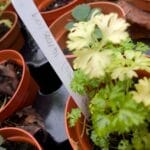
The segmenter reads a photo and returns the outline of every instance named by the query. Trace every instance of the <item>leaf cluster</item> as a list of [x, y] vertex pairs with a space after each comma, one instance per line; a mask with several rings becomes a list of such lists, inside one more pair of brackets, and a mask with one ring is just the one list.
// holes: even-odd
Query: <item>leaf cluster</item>
[[68, 111], [67, 118], [69, 118], [69, 123], [70, 127], [74, 127], [77, 122], [81, 116], [81, 110], [78, 108], [73, 108], [70, 113]]
[[[149, 110], [145, 109], [145, 107], [143, 104], [135, 102], [131, 93], [130, 92], [126, 93], [126, 90], [127, 86], [124, 86], [125, 82], [123, 81], [118, 81], [120, 82], [114, 84], [111, 83], [106, 85], [106, 87], [100, 89], [98, 93], [91, 100], [90, 104], [89, 106], [91, 115], [92, 127], [94, 131], [93, 133], [96, 134], [97, 139], [107, 139], [112, 134], [117, 133], [118, 135], [122, 135], [126, 133], [130, 133], [132, 132], [142, 124], [144, 124], [148, 121], [149, 117]], [[94, 141], [95, 145], [96, 144], [98, 143]], [[129, 87], [127, 88], [131, 88], [133, 87]], [[132, 82], [132, 81], [133, 80], [129, 81]], [[103, 147], [102, 144], [101, 147]]]
[[[149, 132], [148, 128], [150, 121], [149, 114], [150, 116], [150, 81], [149, 76], [139, 77], [138, 71], [143, 70], [150, 74], [150, 59], [144, 55], [144, 52], [150, 48], [142, 42], [133, 42], [126, 31], [128, 24], [125, 20], [118, 18], [116, 14], [110, 14], [106, 15], [93, 11], [92, 15], [88, 6], [82, 10], [87, 12], [85, 15], [83, 12], [83, 16], [74, 10], [72, 15], [79, 23], [74, 23], [68, 35], [68, 39], [67, 43], [68, 47], [76, 56], [74, 63], [75, 74], [70, 87], [76, 92], [82, 95], [86, 95], [90, 98], [89, 106], [91, 126], [91, 131], [90, 136], [94, 144], [105, 150], [110, 149], [113, 138], [117, 139], [116, 149], [123, 150], [136, 149], [134, 150], [146, 149], [150, 146], [148, 141], [150, 132]], [[73, 120], [77, 120], [79, 114], [75, 115], [73, 111]], [[81, 9], [81, 5], [75, 9]], [[144, 131], [140, 131], [143, 126]], [[83, 17], [76, 18], [78, 15]], [[97, 29], [99, 32], [94, 33]], [[100, 33], [97, 37], [96, 33]], [[74, 125], [75, 121], [70, 125]], [[90, 14], [90, 17], [86, 14]]]

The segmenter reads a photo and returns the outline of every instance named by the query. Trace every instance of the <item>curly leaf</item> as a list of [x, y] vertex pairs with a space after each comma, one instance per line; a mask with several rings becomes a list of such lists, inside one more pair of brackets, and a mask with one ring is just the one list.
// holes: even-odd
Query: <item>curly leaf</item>
[[92, 34], [95, 30], [95, 25], [91, 22], [78, 22], [80, 23], [75, 23], [71, 30], [70, 31], [69, 36], [68, 34], [68, 38], [67, 45], [68, 49], [72, 51], [73, 50], [79, 50], [85, 47], [89, 47], [89, 46], [92, 42]]
[[150, 79], [149, 79], [145, 77], [144, 78], [139, 80], [139, 83], [135, 85], [136, 91], [134, 91], [132, 92], [134, 100], [138, 103], [142, 103], [140, 102], [144, 103], [145, 106], [150, 106]]
[[100, 81], [101, 80], [94, 78], [96, 79], [92, 79], [92, 80], [88, 78], [88, 76], [83, 73], [84, 72], [80, 70], [76, 70], [74, 73], [74, 77], [71, 83], [71, 87], [73, 91], [79, 93], [81, 95], [88, 94], [89, 96], [90, 92], [89, 90], [92, 89], [94, 91], [93, 89], [95, 89], [99, 87]]
[[130, 79], [134, 77], [138, 77], [136, 70], [144, 70], [148, 72], [150, 72], [150, 59], [146, 57], [145, 56], [145, 55], [138, 51], [134, 51], [128, 50], [124, 52], [124, 54], [120, 53], [122, 52], [115, 53], [114, 57], [114, 61], [113, 62], [110, 66], [110, 70], [112, 79], [118, 79], [122, 81], [128, 78]]
[[74, 61], [74, 68], [76, 69], [80, 69], [86, 73], [84, 74], [86, 74], [91, 78], [98, 78], [105, 75], [105, 70], [107, 66], [111, 63], [111, 52], [109, 51], [105, 51], [99, 52], [97, 51], [87, 50], [86, 49], [81, 51], [77, 53], [76, 52], [77, 57]]
[[124, 19], [120, 18], [118, 18], [117, 14], [113, 13], [111, 13], [107, 15], [102, 14], [98, 15], [93, 18], [95, 22], [102, 32], [104, 41], [108, 41], [109, 43], [109, 41], [115, 44], [117, 44], [124, 40], [126, 40], [128, 37], [128, 32], [127, 34], [126, 30], [129, 25]]
[[81, 116], [81, 110], [78, 108], [73, 108], [70, 113], [67, 114], [67, 119], [68, 117], [70, 127], [74, 127]]

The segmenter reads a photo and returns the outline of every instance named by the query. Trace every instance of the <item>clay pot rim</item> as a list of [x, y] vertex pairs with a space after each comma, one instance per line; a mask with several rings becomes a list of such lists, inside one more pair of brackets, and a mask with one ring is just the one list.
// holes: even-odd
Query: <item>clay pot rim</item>
[[[15, 133], [16, 130], [19, 131], [19, 132], [24, 134], [28, 136], [28, 138], [26, 137], [21, 136], [19, 135], [20, 136], [16, 135], [18, 136], [13, 136], [9, 138], [9, 137], [5, 139], [7, 139], [13, 141], [17, 141], [15, 140], [19, 141], [16, 139], [20, 139], [20, 141], [23, 141], [28, 142], [33, 145], [34, 142], [34, 146], [38, 149], [36, 150], [42, 150], [41, 146], [40, 145], [34, 136], [33, 136], [27, 131], [23, 129], [16, 127], [3, 127], [5, 128], [0, 128], [0, 132], [3, 131], [7, 131], [5, 132], [12, 130], [10, 131], [14, 131]], [[29, 141], [32, 139], [33, 143]], [[31, 139], [28, 139], [29, 138]]]
[[73, 149], [74, 145], [72, 141], [69, 140], [72, 139], [72, 138], [69, 133], [68, 126], [68, 118], [67, 120], [68, 108], [69, 104], [72, 97], [70, 96], [68, 96], [65, 107], [64, 116], [65, 121], [64, 119], [65, 125], [65, 130], [69, 141]]
[[[8, 14], [13, 16], [14, 17], [14, 21], [11, 28], [6, 32], [8, 33], [4, 33], [6, 34], [1, 38], [0, 37], [0, 42], [1, 42], [9, 36], [9, 35], [15, 27], [18, 21], [18, 17], [16, 13], [11, 11], [5, 11], [4, 14]], [[9, 18], [8, 17], [8, 19], [9, 19]]]
[[41, 11], [41, 14], [54, 13], [58, 12], [56, 11], [62, 11], [60, 10], [65, 9], [69, 7], [78, 1], [79, 0], [73, 0], [71, 1], [67, 4], [63, 6], [59, 7], [58, 8], [46, 11]]
[[121, 16], [123, 17], [127, 16], [126, 15], [122, 7], [119, 5], [112, 2], [102, 1], [96, 1], [98, 2], [86, 3], [89, 4], [97, 4], [98, 3], [112, 5], [118, 7], [121, 11], [123, 15]]
[[[24, 79], [25, 73], [26, 64], [22, 55], [18, 52], [14, 50], [7, 49], [5, 50], [1, 50], [0, 53], [1, 56], [1, 53], [13, 53], [18, 57], [18, 61], [19, 59], [21, 63], [18, 64], [22, 66], [22, 75], [16, 90], [14, 94], [13, 95], [5, 105], [1, 108], [0, 109], [0, 113], [6, 109], [7, 109], [7, 108], [13, 100], [15, 96], [16, 96], [18, 92], [21, 87], [22, 83]], [[16, 59], [12, 58], [10, 59], [14, 60]]]
[[[99, 3], [104, 4], [112, 5], [118, 7], [121, 11], [123, 15], [121, 16], [123, 17], [127, 16], [126, 15], [122, 7], [117, 4], [110, 2], [102, 1], [98, 1], [99, 2], [84, 3], [86, 4], [90, 4], [88, 5], [93, 4], [94, 5]], [[60, 20], [65, 17], [63, 16], [67, 16], [66, 15], [71, 13], [72, 10], [68, 11], [59, 17], [54, 21], [53, 22], [49, 27], [50, 28], [55, 25], [58, 21], [56, 20]], [[79, 5], [80, 5], [80, 4], [79, 3]], [[42, 13], [43, 13], [43, 12], [42, 11]]]

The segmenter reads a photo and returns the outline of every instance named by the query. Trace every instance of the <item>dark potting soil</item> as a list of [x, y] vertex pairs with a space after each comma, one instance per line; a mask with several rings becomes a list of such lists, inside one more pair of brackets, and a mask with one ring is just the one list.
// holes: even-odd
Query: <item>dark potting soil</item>
[[11, 141], [6, 140], [1, 146], [5, 148], [7, 149], [5, 150], [36, 150], [38, 149], [34, 146], [28, 143], [23, 142], [19, 142]]
[[7, 103], [11, 97], [12, 97], [15, 92], [21, 78], [22, 74], [22, 67], [12, 60], [8, 60], [0, 64], [0, 109], [2, 105]]
[[73, 0], [54, 0], [54, 2], [49, 5], [44, 11], [47, 11], [61, 7], [67, 4], [71, 1]]
[[7, 26], [3, 23], [1, 24], [0, 25], [0, 38], [1, 38], [9, 31], [9, 27]]

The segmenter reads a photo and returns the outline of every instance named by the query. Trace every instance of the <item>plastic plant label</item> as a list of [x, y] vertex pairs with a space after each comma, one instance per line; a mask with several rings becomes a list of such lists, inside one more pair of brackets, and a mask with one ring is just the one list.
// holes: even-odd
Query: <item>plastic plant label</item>
[[70, 83], [73, 77], [73, 71], [70, 65], [64, 56], [63, 52], [62, 51], [57, 43], [54, 38], [48, 27], [42, 17], [37, 8], [32, 0], [12, 0], [12, 3], [18, 14], [28, 30], [43, 53], [63, 83], [71, 96], [72, 96], [74, 100], [85, 116], [87, 119], [88, 117], [87, 106], [87, 102], [86, 97], [83, 97], [73, 92], [70, 87]]

